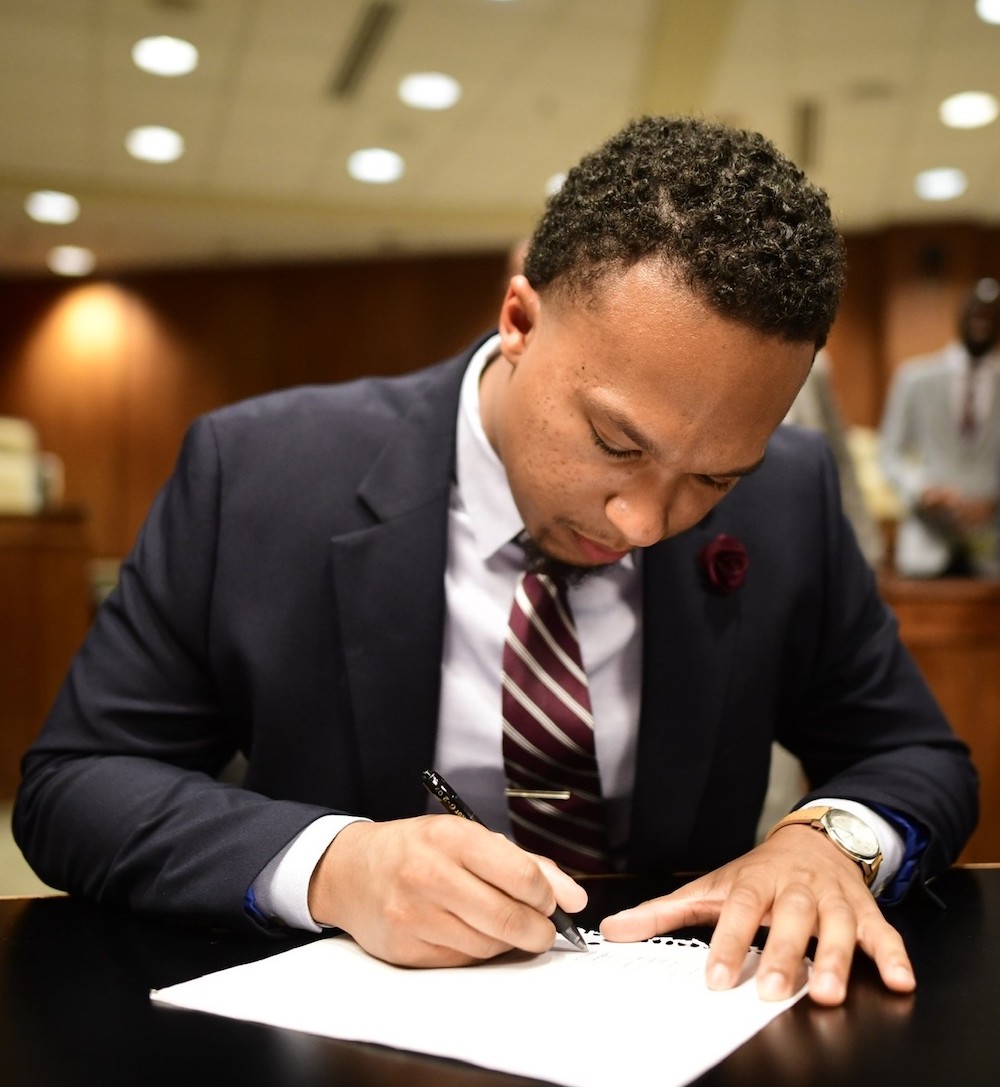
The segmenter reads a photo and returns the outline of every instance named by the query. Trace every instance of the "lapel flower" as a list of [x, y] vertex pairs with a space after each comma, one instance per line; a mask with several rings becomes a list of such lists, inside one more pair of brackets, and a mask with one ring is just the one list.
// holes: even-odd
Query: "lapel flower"
[[745, 546], [739, 539], [724, 533], [720, 533], [700, 550], [698, 560], [710, 588], [721, 594], [731, 593], [741, 588], [745, 582], [749, 565], [749, 557]]

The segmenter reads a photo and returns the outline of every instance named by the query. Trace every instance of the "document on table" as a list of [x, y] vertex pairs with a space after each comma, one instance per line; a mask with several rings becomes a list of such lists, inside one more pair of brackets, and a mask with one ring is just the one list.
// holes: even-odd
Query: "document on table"
[[323, 939], [262, 960], [151, 992], [153, 1002], [341, 1039], [361, 1041], [467, 1061], [481, 1066], [572, 1087], [642, 1087], [682, 1087], [725, 1057], [803, 995], [776, 1003], [759, 999], [753, 978], [760, 952], [749, 950], [740, 984], [732, 990], [712, 993], [704, 983], [707, 944], [664, 937], [636, 944], [613, 944], [587, 931], [588, 955], [572, 949], [561, 937], [549, 952], [536, 956], [513, 952], [479, 966], [449, 969], [411, 969], [392, 966], [370, 957], [346, 935]]

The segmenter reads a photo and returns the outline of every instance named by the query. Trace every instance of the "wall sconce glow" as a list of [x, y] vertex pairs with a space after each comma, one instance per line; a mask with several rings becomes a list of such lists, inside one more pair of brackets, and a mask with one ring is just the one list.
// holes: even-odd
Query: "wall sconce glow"
[[413, 108], [427, 110], [445, 110], [453, 107], [461, 97], [461, 87], [457, 80], [447, 74], [438, 72], [421, 72], [408, 75], [401, 80], [398, 87], [398, 95], [403, 103]]
[[60, 245], [50, 250], [47, 259], [47, 265], [51, 271], [59, 275], [68, 276], [84, 276], [92, 272], [96, 264], [95, 254], [88, 248], [70, 245]]
[[979, 17], [985, 22], [992, 24], [1000, 25], [1000, 0], [977, 0], [976, 5], [976, 11]]
[[405, 163], [401, 156], [390, 150], [382, 148], [365, 148], [354, 152], [349, 156], [347, 168], [351, 177], [362, 182], [376, 184], [387, 184], [397, 181], [405, 172]]
[[168, 77], [187, 75], [197, 67], [199, 56], [197, 48], [191, 43], [179, 38], [162, 35], [143, 38], [136, 42], [132, 49], [132, 58], [137, 67], [152, 74]]
[[78, 218], [80, 210], [79, 202], [70, 194], [49, 190], [39, 190], [29, 194], [25, 201], [25, 210], [29, 217], [39, 223], [62, 224], [72, 223]]
[[967, 187], [967, 178], [962, 170], [955, 168], [936, 168], [923, 171], [915, 178], [914, 187], [918, 196], [925, 200], [934, 201], [941, 201], [953, 199], [963, 194]]
[[148, 162], [162, 164], [174, 162], [183, 155], [185, 147], [183, 137], [175, 131], [163, 126], [149, 125], [135, 128], [128, 133], [125, 143], [128, 151], [134, 158]]
[[986, 92], [969, 91], [953, 95], [945, 99], [939, 107], [939, 117], [946, 126], [961, 129], [970, 129], [984, 126], [993, 122], [1000, 112], [1000, 106], [996, 97]]

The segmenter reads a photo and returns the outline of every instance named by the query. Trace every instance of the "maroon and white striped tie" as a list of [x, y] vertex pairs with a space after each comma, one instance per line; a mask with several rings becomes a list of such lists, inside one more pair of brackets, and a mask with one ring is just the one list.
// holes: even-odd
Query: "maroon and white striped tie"
[[570, 873], [597, 873], [610, 871], [602, 795], [594, 745], [594, 727], [586, 676], [564, 584], [545, 574], [523, 573], [518, 583], [503, 654], [502, 698], [504, 762], [508, 781], [508, 807], [516, 841], [525, 848], [548, 857]]

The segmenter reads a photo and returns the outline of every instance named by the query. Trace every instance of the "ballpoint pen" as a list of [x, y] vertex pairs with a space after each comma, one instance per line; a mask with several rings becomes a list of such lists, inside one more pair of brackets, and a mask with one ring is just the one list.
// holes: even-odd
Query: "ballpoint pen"
[[[442, 805], [449, 813], [482, 825], [481, 821], [441, 775], [432, 770], [425, 770], [422, 776], [425, 787]], [[587, 944], [571, 918], [557, 905], [554, 911], [549, 918], [561, 934], [579, 950], [589, 951]]]

